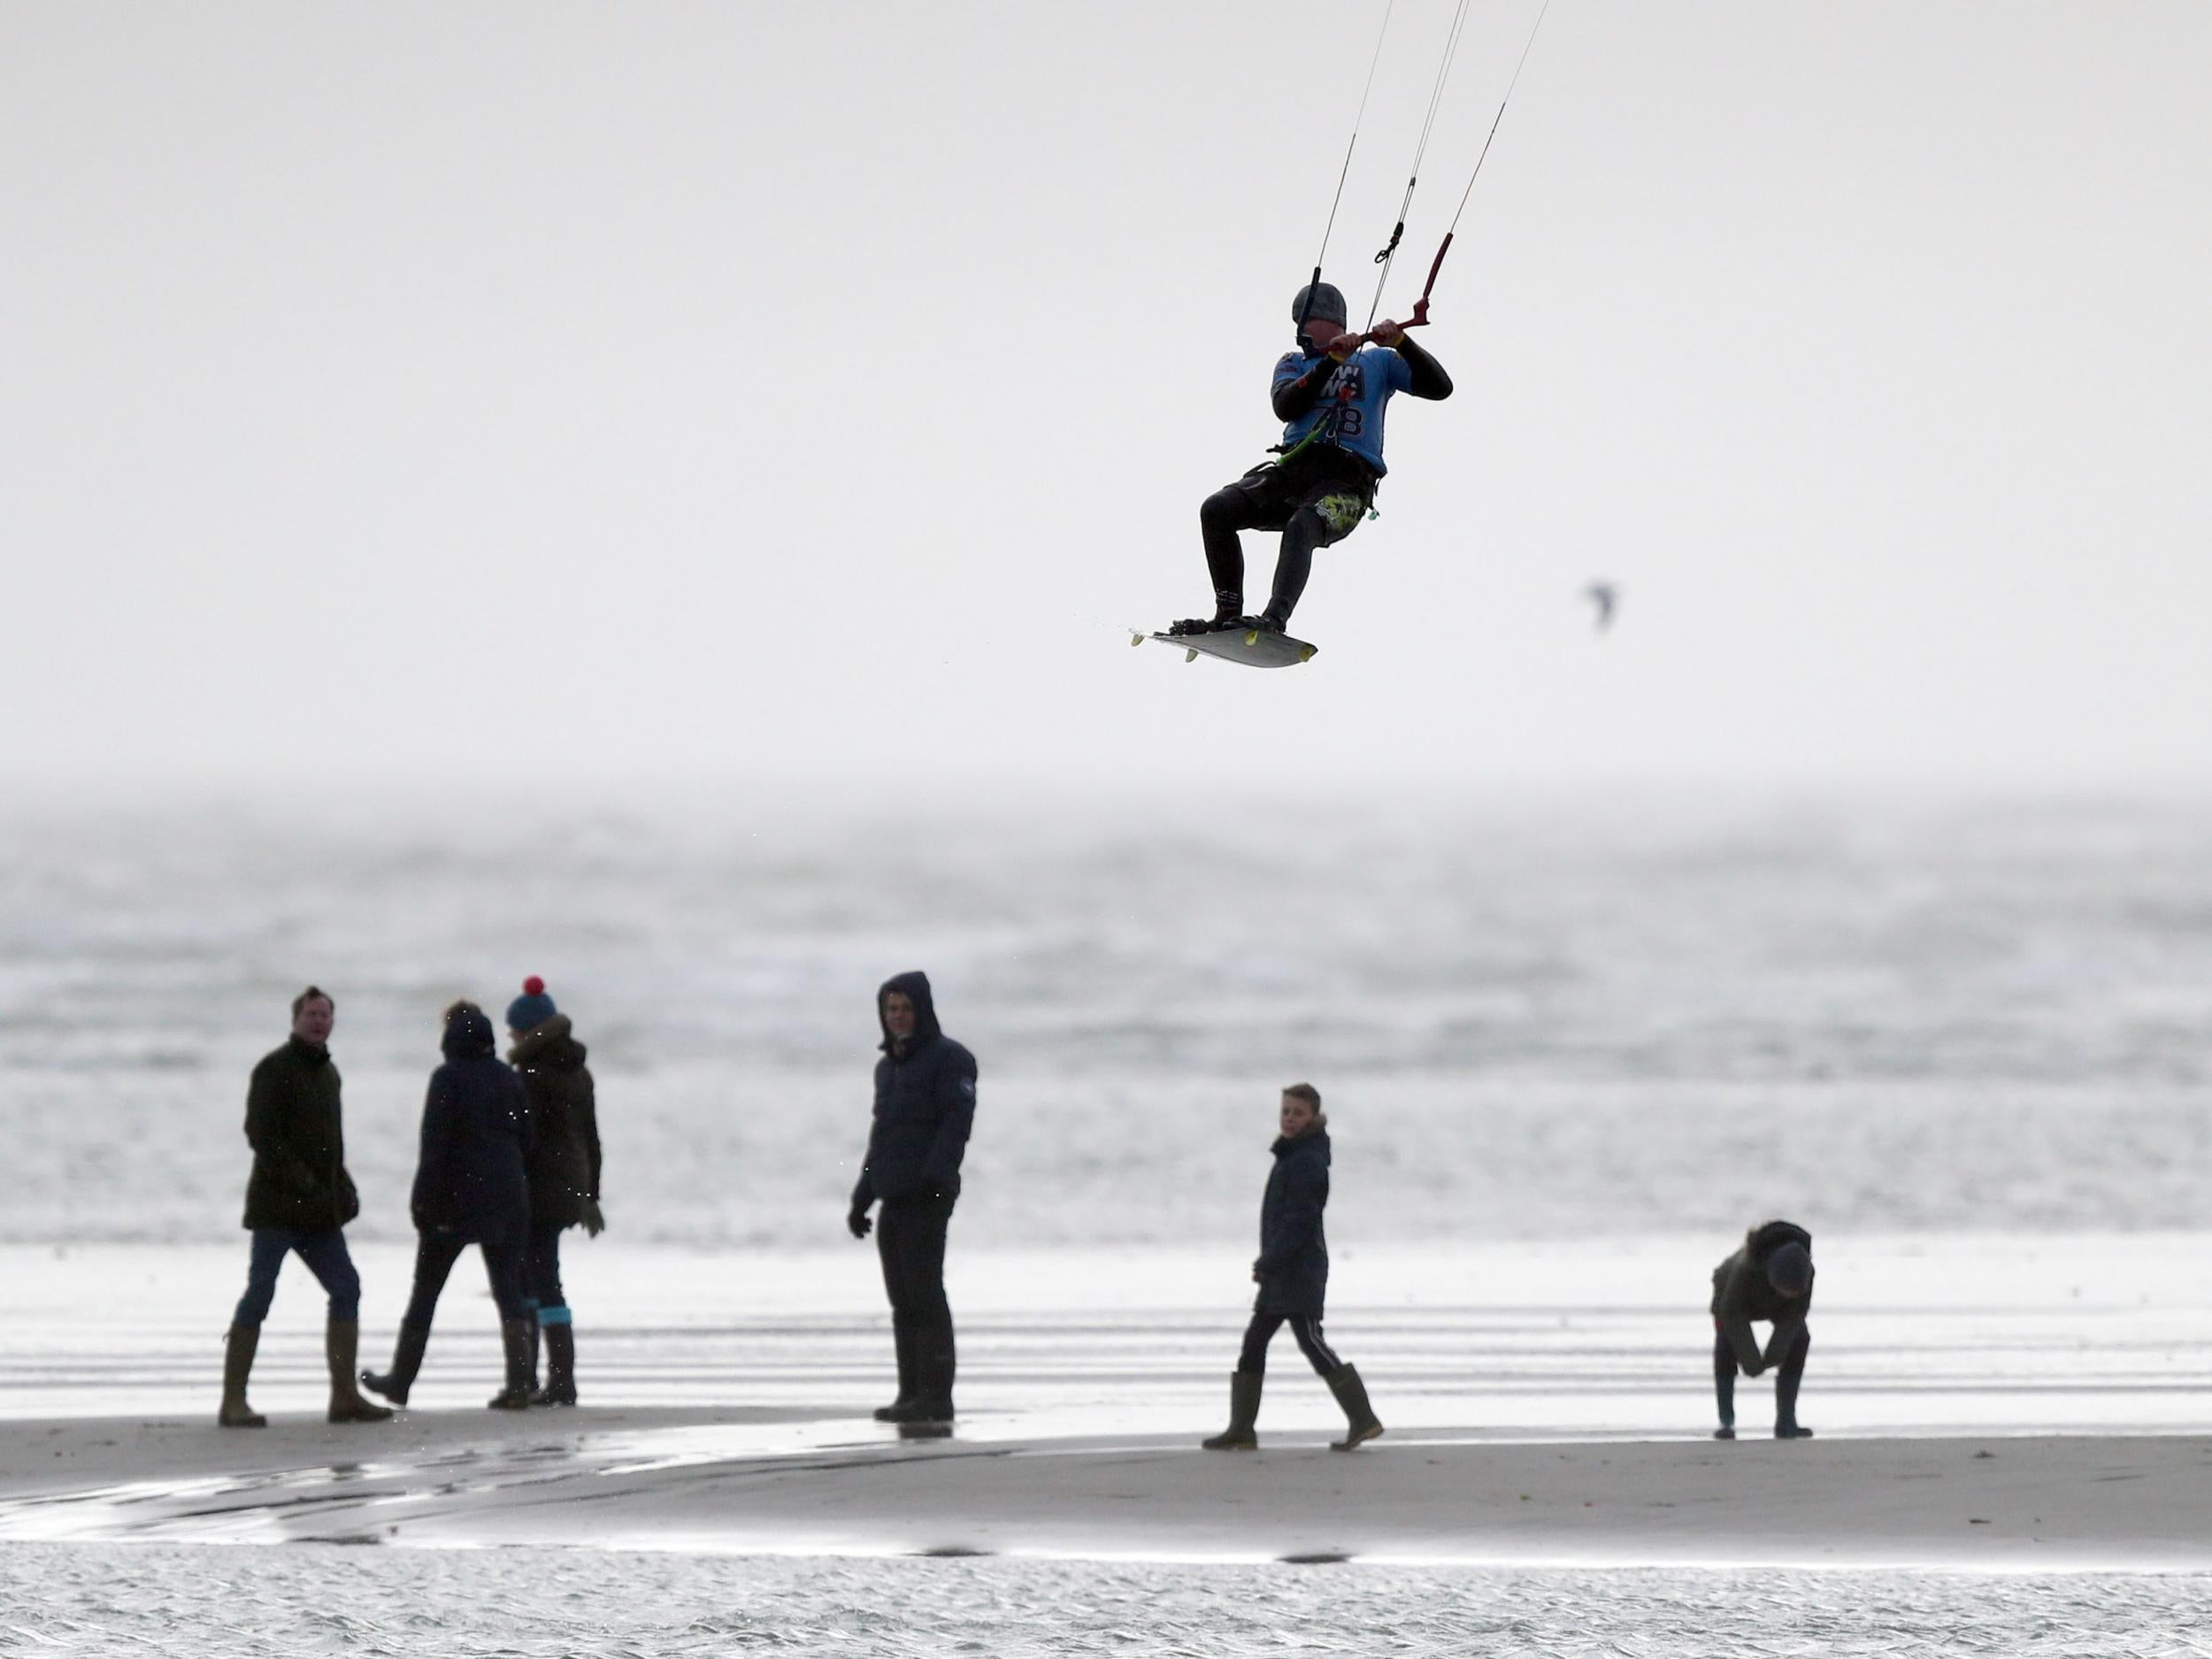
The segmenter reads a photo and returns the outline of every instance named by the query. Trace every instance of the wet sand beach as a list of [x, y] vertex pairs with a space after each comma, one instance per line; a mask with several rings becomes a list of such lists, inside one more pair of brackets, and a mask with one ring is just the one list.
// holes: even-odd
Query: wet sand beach
[[[0, 1250], [19, 1339], [0, 1360], [0, 1535], [10, 1539], [359, 1542], [838, 1555], [940, 1551], [1159, 1558], [1915, 1565], [2062, 1571], [2212, 1567], [2212, 1313], [2189, 1283], [2154, 1274], [2182, 1241], [2108, 1238], [1854, 1241], [1824, 1284], [1803, 1409], [1821, 1439], [1776, 1444], [1764, 1382], [1739, 1385], [1740, 1441], [1711, 1441], [1707, 1322], [1676, 1293], [1704, 1241], [1685, 1239], [1353, 1256], [1333, 1336], [1371, 1379], [1388, 1435], [1350, 1455], [1325, 1449], [1340, 1419], [1286, 1342], [1270, 1372], [1258, 1454], [1202, 1454], [1194, 1441], [1219, 1425], [1239, 1307], [1210, 1252], [1085, 1255], [971, 1253], [954, 1279], [964, 1321], [962, 1417], [950, 1440], [908, 1440], [868, 1417], [889, 1383], [888, 1343], [866, 1252], [683, 1255], [613, 1246], [579, 1254], [574, 1301], [621, 1317], [579, 1320], [583, 1409], [507, 1416], [481, 1409], [496, 1381], [489, 1308], [474, 1286], [442, 1316], [412, 1409], [391, 1425], [324, 1425], [318, 1313], [303, 1283], [273, 1318], [255, 1387], [267, 1431], [214, 1428], [215, 1340], [236, 1253], [211, 1249]], [[363, 1252], [373, 1340], [387, 1335], [404, 1257], [373, 1245]], [[1102, 1286], [1092, 1305], [1071, 1312], [1056, 1293], [1071, 1281]]]
[[1092, 1558], [1970, 1568], [2030, 1571], [2212, 1570], [2206, 1493], [2212, 1485], [2212, 1436], [1846, 1439], [1825, 1442], [1594, 1440], [1512, 1441], [1432, 1432], [1390, 1438], [1351, 1455], [1331, 1454], [1314, 1433], [1271, 1435], [1257, 1454], [1204, 1454], [1186, 1436], [906, 1440], [879, 1425], [761, 1412], [589, 1410], [522, 1417], [424, 1411], [373, 1435], [295, 1420], [249, 1437], [170, 1418], [12, 1424], [0, 1464], [0, 1539], [459, 1546], [516, 1545], [741, 1554], [1074, 1555]]

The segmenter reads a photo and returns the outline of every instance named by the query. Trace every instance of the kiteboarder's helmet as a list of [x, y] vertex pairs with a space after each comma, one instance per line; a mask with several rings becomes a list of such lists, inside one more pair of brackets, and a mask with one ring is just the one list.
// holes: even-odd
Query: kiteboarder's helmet
[[1294, 323], [1302, 326], [1310, 322], [1332, 323], [1341, 328], [1348, 322], [1348, 308], [1342, 293], [1332, 284], [1321, 282], [1309, 284], [1299, 290], [1293, 303], [1291, 313]]

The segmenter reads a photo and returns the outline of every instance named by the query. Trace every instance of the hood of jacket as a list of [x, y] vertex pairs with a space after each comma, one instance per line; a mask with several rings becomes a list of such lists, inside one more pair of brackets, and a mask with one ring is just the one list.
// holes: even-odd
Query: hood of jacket
[[586, 1052], [584, 1046], [572, 1040], [572, 1025], [569, 1016], [557, 1014], [523, 1035], [511, 1048], [509, 1059], [517, 1066], [548, 1065], [571, 1067], [583, 1064]]
[[1809, 1253], [1813, 1239], [1809, 1231], [1791, 1222], [1778, 1219], [1767, 1222], [1749, 1230], [1746, 1235], [1745, 1252], [1747, 1259], [1763, 1266], [1768, 1258], [1780, 1248], [1793, 1243], [1802, 1247]]
[[1333, 1162], [1332, 1146], [1325, 1120], [1317, 1120], [1315, 1126], [1304, 1133], [1296, 1137], [1278, 1136], [1271, 1147], [1272, 1155], [1279, 1160], [1309, 1148], [1325, 1167]]
[[914, 971], [894, 975], [879, 988], [878, 998], [879, 1021], [883, 1032], [882, 1052], [894, 1056], [902, 1052], [889, 1032], [884, 1010], [889, 995], [895, 992], [906, 995], [916, 1012], [915, 1030], [907, 1048], [908, 1053], [942, 1034], [935, 1012], [930, 984], [925, 972]]
[[470, 1007], [462, 1010], [448, 1020], [441, 1045], [443, 1053], [451, 1060], [495, 1053], [495, 1038], [489, 1018], [479, 1009]]

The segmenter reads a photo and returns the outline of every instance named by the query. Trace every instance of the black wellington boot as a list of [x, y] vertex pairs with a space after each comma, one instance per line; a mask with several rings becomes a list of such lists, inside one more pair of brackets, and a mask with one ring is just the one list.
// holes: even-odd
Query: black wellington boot
[[405, 1406], [424, 1356], [429, 1331], [403, 1325], [398, 1333], [391, 1371], [381, 1374], [363, 1371], [360, 1374], [361, 1384], [398, 1406]]
[[260, 1327], [234, 1324], [229, 1329], [227, 1339], [221, 1402], [219, 1409], [219, 1425], [227, 1428], [265, 1428], [266, 1417], [252, 1409], [247, 1401], [247, 1386], [257, 1347]]
[[1371, 1409], [1364, 1386], [1354, 1365], [1345, 1363], [1328, 1374], [1325, 1379], [1348, 1418], [1348, 1432], [1345, 1440], [1330, 1443], [1332, 1451], [1349, 1451], [1381, 1435], [1386, 1431]]
[[949, 1424], [955, 1420], [953, 1390], [956, 1368], [956, 1348], [954, 1327], [949, 1320], [918, 1326], [915, 1336], [916, 1398], [908, 1421], [924, 1424]]
[[1735, 1437], [1734, 1389], [1737, 1368], [1732, 1357], [1716, 1350], [1714, 1376], [1719, 1425], [1713, 1433], [1716, 1440], [1732, 1440]]
[[1202, 1448], [1211, 1450], [1255, 1450], [1258, 1446], [1255, 1427], [1263, 1389], [1263, 1372], [1239, 1371], [1232, 1373], [1230, 1424], [1224, 1432], [1202, 1440]]
[[326, 1322], [326, 1353], [331, 1387], [326, 1416], [327, 1422], [334, 1424], [389, 1421], [394, 1412], [388, 1408], [372, 1403], [360, 1396], [356, 1374], [358, 1331], [357, 1321], [332, 1319]]
[[873, 1411], [874, 1420], [888, 1423], [912, 1421], [911, 1412], [916, 1402], [915, 1333], [910, 1322], [894, 1317], [894, 1333], [898, 1382], [897, 1394], [893, 1402]]
[[524, 1318], [503, 1320], [501, 1329], [505, 1367], [505, 1386], [487, 1402], [489, 1409], [503, 1410], [525, 1410], [531, 1404], [530, 1320]]
[[578, 1402], [574, 1373], [574, 1340], [572, 1325], [563, 1324], [541, 1326], [546, 1357], [546, 1380], [543, 1388], [532, 1393], [532, 1404], [542, 1407], [574, 1407]]
[[1796, 1405], [1801, 1377], [1778, 1378], [1776, 1385], [1776, 1419], [1773, 1436], [1778, 1440], [1812, 1439], [1814, 1431], [1799, 1424], [1796, 1418]]

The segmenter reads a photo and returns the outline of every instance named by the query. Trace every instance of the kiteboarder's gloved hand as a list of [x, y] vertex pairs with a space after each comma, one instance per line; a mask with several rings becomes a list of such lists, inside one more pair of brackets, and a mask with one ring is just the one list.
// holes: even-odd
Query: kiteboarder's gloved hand
[[1361, 342], [1357, 335], [1347, 333], [1339, 334], [1333, 341], [1326, 343], [1324, 348], [1325, 354], [1333, 360], [1340, 363], [1346, 361], [1357, 350]]
[[872, 1220], [865, 1207], [856, 1206], [849, 1213], [847, 1223], [849, 1232], [856, 1240], [865, 1240], [872, 1229]]
[[1385, 319], [1374, 326], [1370, 335], [1376, 344], [1387, 348], [1395, 348], [1406, 339], [1406, 330], [1402, 326], [1390, 319]]

